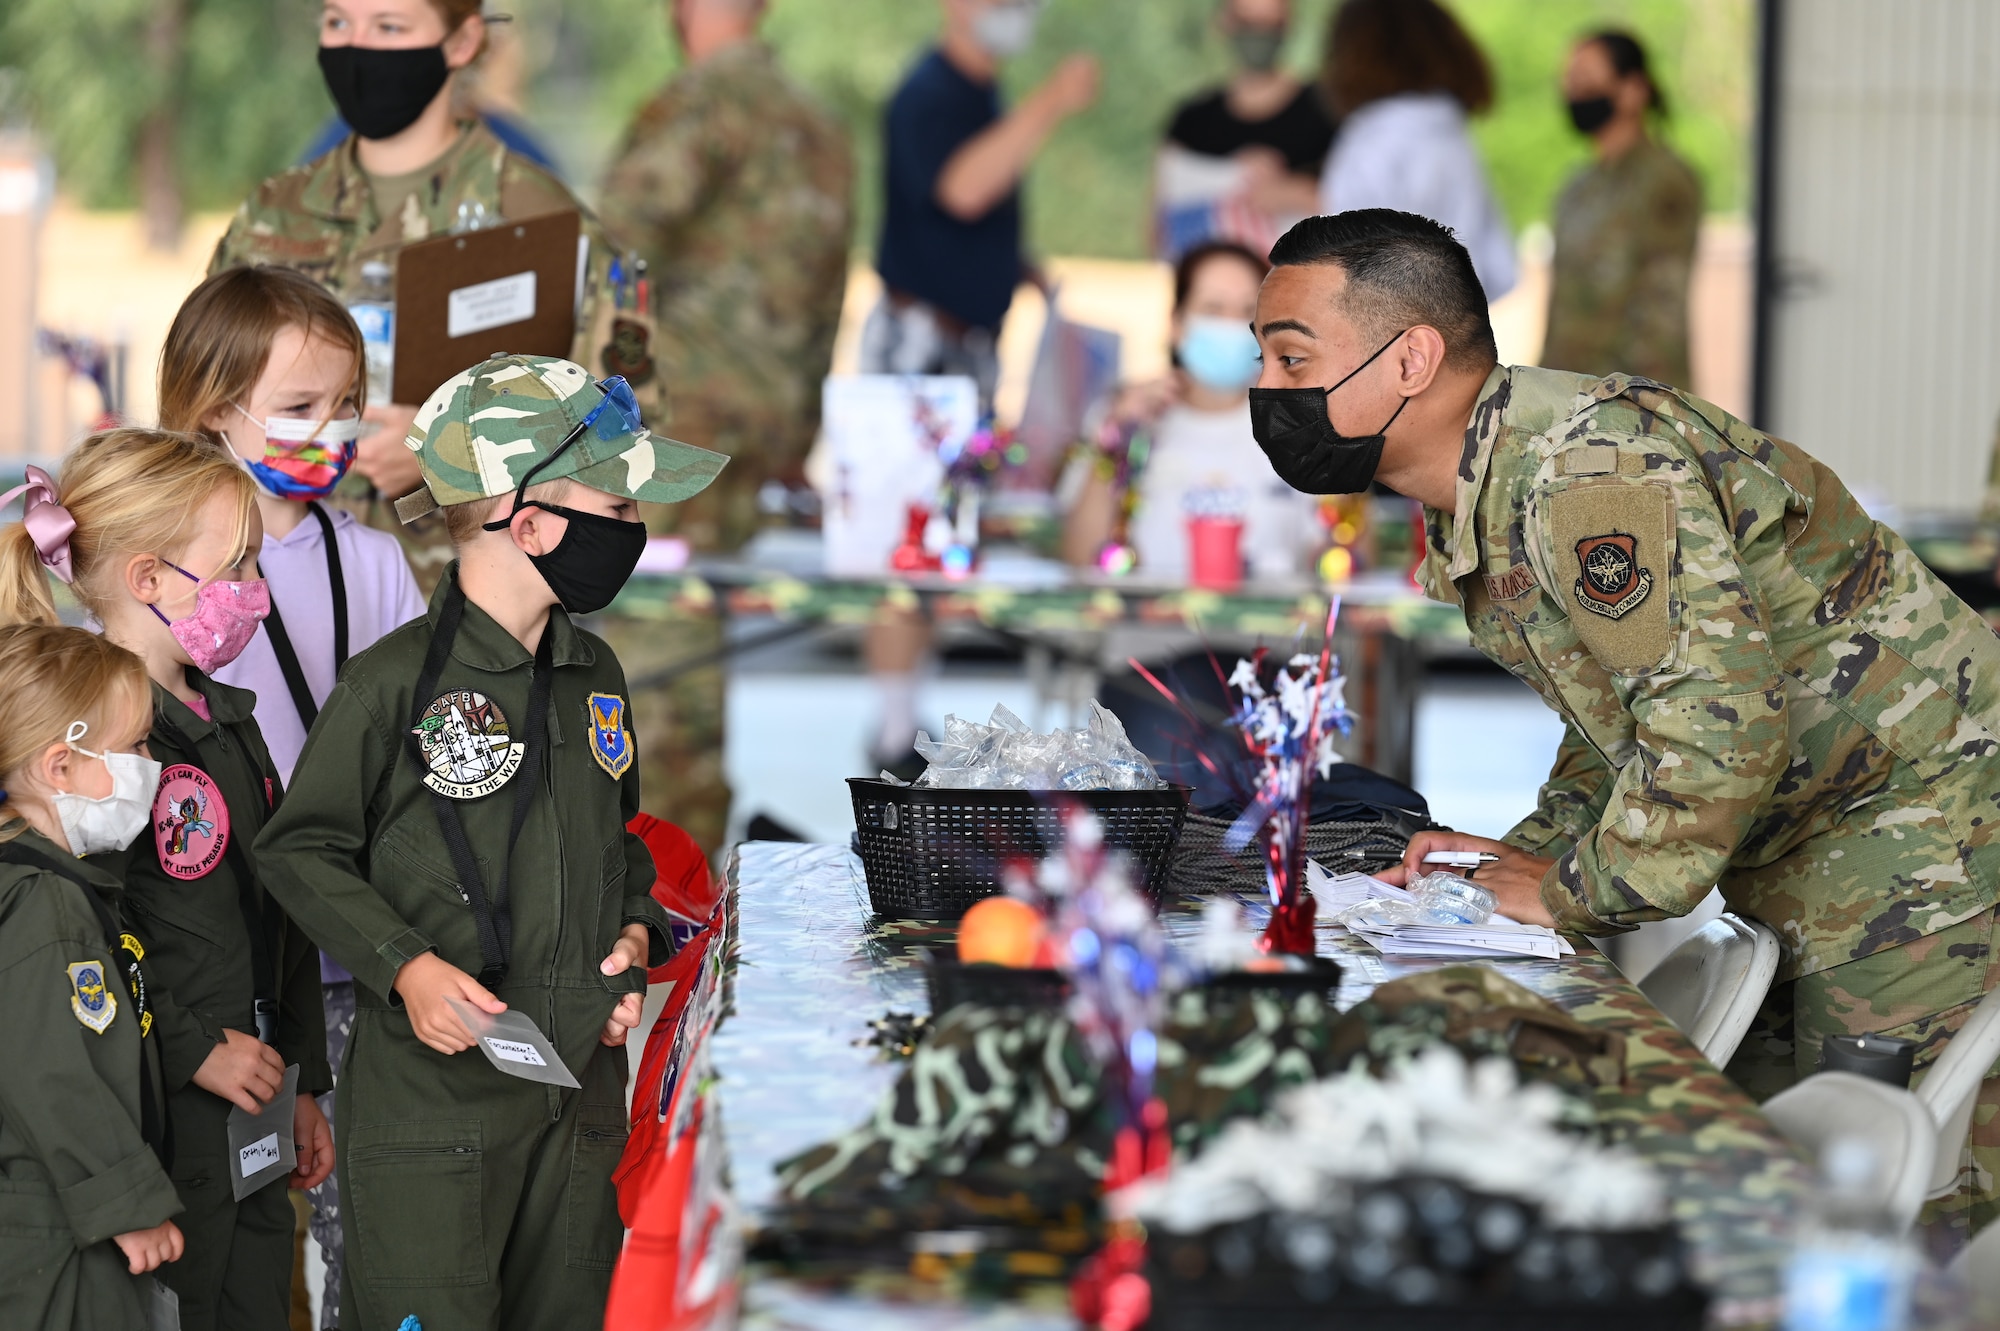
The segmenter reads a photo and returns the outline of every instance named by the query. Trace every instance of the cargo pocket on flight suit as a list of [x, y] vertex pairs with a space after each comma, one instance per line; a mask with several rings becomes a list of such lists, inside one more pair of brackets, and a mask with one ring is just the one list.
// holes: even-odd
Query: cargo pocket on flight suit
[[625, 1236], [611, 1175], [620, 1161], [629, 1133], [628, 1121], [623, 1105], [580, 1106], [572, 1140], [567, 1215], [566, 1258], [569, 1267], [608, 1271], [615, 1266]]
[[342, 1129], [347, 1156], [342, 1201], [353, 1217], [352, 1233], [358, 1240], [364, 1265], [364, 1283], [381, 1288], [481, 1284], [489, 1278], [483, 1240], [483, 1153], [480, 1126], [475, 1122], [430, 1122], [380, 1124]]

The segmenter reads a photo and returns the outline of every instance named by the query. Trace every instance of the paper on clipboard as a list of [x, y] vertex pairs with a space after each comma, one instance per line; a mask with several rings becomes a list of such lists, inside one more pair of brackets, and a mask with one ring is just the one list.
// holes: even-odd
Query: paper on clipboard
[[581, 1087], [545, 1034], [525, 1014], [511, 1008], [499, 1014], [489, 1014], [447, 994], [445, 1001], [475, 1037], [476, 1043], [491, 1064], [501, 1072], [527, 1080], [574, 1089]]
[[580, 286], [586, 255], [578, 212], [570, 210], [417, 242], [403, 248], [396, 259], [393, 400], [408, 405], [420, 404], [445, 380], [496, 353], [570, 356], [574, 342]]

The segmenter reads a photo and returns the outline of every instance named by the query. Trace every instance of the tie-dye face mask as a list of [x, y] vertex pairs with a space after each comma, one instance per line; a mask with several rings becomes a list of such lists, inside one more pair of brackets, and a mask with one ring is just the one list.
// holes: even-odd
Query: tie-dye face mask
[[[267, 440], [262, 460], [244, 460], [244, 465], [261, 489], [273, 498], [300, 501], [319, 500], [329, 495], [352, 464], [362, 423], [357, 416], [324, 423], [293, 417], [273, 417], [260, 422]], [[239, 405], [231, 403], [248, 419], [257, 420]]]

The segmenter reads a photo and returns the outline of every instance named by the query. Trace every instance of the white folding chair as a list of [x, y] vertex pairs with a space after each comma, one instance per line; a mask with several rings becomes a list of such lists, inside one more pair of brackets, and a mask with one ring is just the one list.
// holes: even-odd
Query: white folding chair
[[1875, 1201], [1905, 1229], [1914, 1222], [1926, 1199], [1938, 1133], [1931, 1115], [1915, 1094], [1902, 1088], [1853, 1073], [1830, 1071], [1809, 1076], [1763, 1103], [1762, 1110], [1784, 1136], [1815, 1162], [1834, 1140], [1858, 1137], [1876, 1152]]
[[1719, 1068], [1725, 1066], [1748, 1031], [1771, 986], [1778, 965], [1780, 949], [1776, 934], [1766, 926], [1726, 913], [1700, 927], [1646, 974], [1637, 987], [1694, 1043], [1708, 1061]]
[[1913, 1094], [1929, 1112], [1936, 1125], [1937, 1142], [1928, 1170], [1928, 1197], [1948, 1195], [1957, 1185], [1959, 1164], [1969, 1132], [1974, 1104], [1980, 1087], [2000, 1055], [2000, 990], [1984, 997], [1962, 1029], [1947, 1044]]

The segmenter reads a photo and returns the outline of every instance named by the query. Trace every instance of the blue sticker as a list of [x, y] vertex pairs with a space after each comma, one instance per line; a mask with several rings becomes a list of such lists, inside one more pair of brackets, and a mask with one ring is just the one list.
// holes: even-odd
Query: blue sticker
[[597, 762], [614, 779], [620, 778], [631, 768], [634, 758], [633, 738], [625, 723], [626, 701], [616, 695], [590, 693], [587, 702], [591, 725], [591, 751]]
[[89, 961], [69, 965], [67, 969], [73, 992], [71, 998], [72, 1010], [80, 1023], [95, 1033], [101, 1034], [109, 1027], [117, 1013], [116, 994], [105, 984], [105, 968], [101, 962]]

